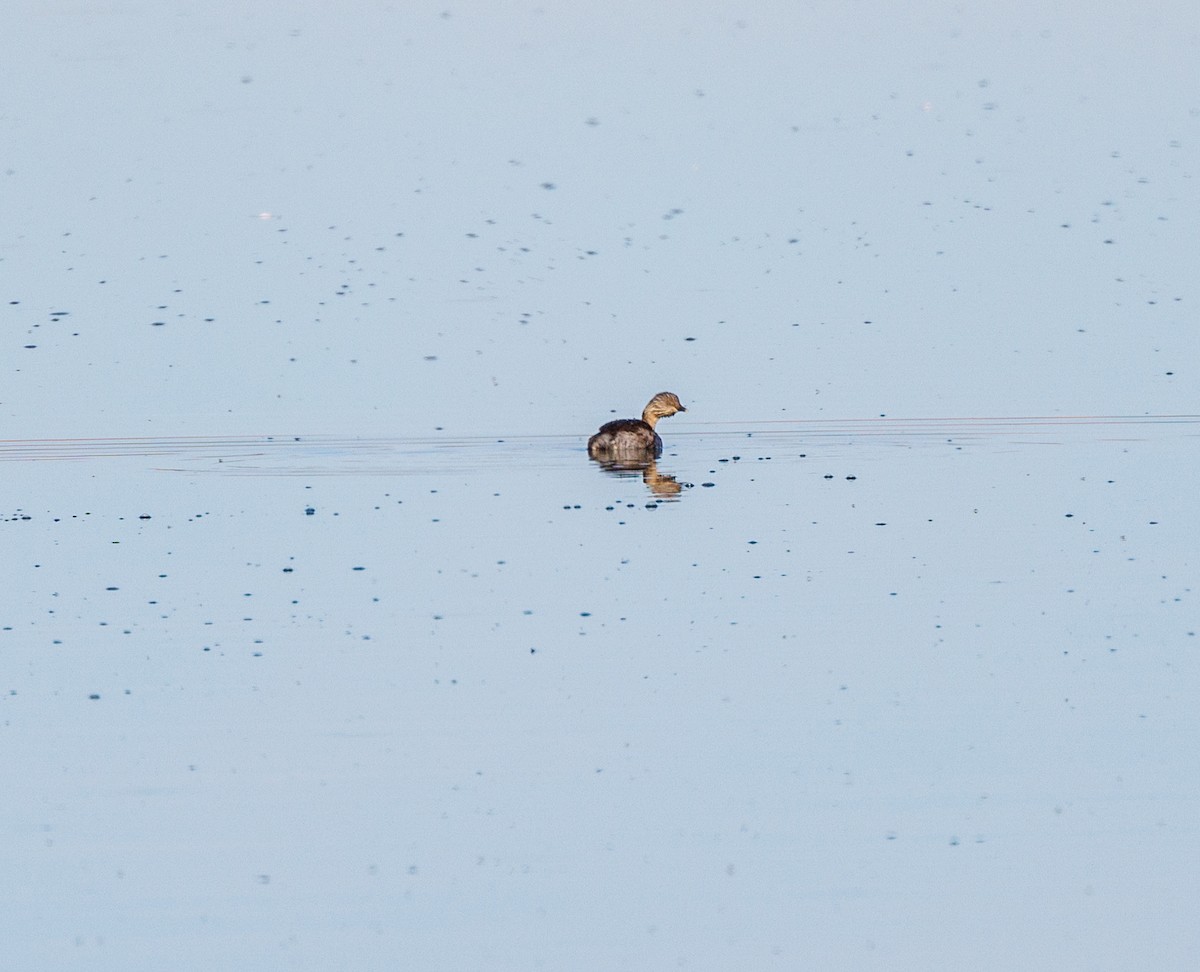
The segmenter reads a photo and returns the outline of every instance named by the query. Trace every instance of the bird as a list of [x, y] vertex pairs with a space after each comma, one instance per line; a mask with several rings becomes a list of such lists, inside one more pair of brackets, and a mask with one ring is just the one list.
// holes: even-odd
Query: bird
[[661, 455], [664, 443], [654, 429], [658, 420], [687, 410], [673, 392], [662, 392], [655, 395], [646, 406], [640, 419], [622, 419], [605, 423], [587, 442], [589, 457], [599, 460], [630, 460], [653, 459]]

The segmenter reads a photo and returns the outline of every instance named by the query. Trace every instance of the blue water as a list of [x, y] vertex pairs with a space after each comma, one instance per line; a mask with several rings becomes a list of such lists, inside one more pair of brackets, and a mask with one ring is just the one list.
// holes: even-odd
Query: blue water
[[[1035, 6], [755, 5], [392, 5], [6, 6], [5, 210], [0, 239], [2, 562], [0, 569], [0, 862], [13, 879], [0, 896], [0, 937], [13, 969], [494, 969], [1190, 969], [1196, 952], [1197, 650], [1194, 473], [1200, 458], [1195, 271], [1200, 64], [1192, 8], [1173, 4], [1091, 18]], [[585, 457], [586, 436], [669, 388], [689, 410], [661, 423], [665, 452], [652, 468], [613, 475]]]

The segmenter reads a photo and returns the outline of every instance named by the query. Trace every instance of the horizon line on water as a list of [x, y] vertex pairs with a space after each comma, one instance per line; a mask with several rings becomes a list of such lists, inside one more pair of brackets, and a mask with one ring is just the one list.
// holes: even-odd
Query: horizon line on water
[[[182, 434], [153, 436], [136, 436], [21, 438], [0, 439], [0, 461], [36, 457], [30, 453], [47, 452], [67, 446], [101, 448], [153, 448], [163, 449], [203, 446], [264, 446], [334, 444], [475, 443], [586, 438], [586, 433], [457, 434], [444, 429], [420, 435], [393, 436], [334, 433], [252, 433], [233, 435]], [[946, 416], [893, 417], [885, 415], [868, 417], [735, 420], [719, 420], [672, 427], [671, 436], [693, 436], [706, 434], [708, 429], [724, 435], [744, 429], [748, 435], [768, 426], [774, 432], [790, 425], [798, 432], [814, 427], [846, 426], [863, 429], [878, 427], [894, 432], [909, 426], [928, 433], [942, 427], [1076, 427], [1090, 425], [1123, 425], [1200, 424], [1200, 414], [1167, 413], [1163, 414], [1121, 415]]]
[[[0, 462], [76, 462], [158, 457], [167, 461], [151, 464], [160, 471], [241, 474], [334, 475], [371, 473], [404, 475], [473, 467], [488, 468], [574, 462], [585, 453], [585, 433], [459, 435], [442, 431], [420, 436], [258, 434], [219, 436], [192, 435], [30, 439], [0, 439]], [[699, 458], [716, 448], [730, 449], [734, 440], [778, 451], [778, 458], [836, 444], [887, 443], [909, 447], [942, 443], [977, 447], [990, 442], [1041, 446], [1083, 441], [1105, 442], [1162, 440], [1173, 435], [1186, 440], [1200, 436], [1200, 415], [1171, 414], [1132, 416], [1113, 415], [875, 418], [732, 421], [673, 426], [666, 436], [680, 445], [676, 458], [692, 452]]]
[[[439, 429], [416, 436], [386, 436], [333, 432], [251, 432], [222, 436], [200, 433], [153, 436], [61, 436], [30, 438], [0, 438], [0, 452], [10, 445], [31, 445], [37, 443], [262, 443], [281, 444], [320, 440], [375, 442], [438, 442], [447, 438], [466, 439], [523, 439], [568, 438], [584, 432], [482, 433], [459, 434]], [[1161, 414], [1123, 415], [929, 415], [903, 416], [877, 415], [842, 418], [776, 419], [731, 419], [697, 422], [702, 426], [825, 425], [880, 425], [925, 424], [1001, 424], [1014, 421], [1020, 424], [1077, 425], [1091, 424], [1152, 425], [1168, 422], [1184, 425], [1200, 421], [1200, 413], [1165, 413]], [[677, 430], [679, 434], [695, 434], [688, 425]]]

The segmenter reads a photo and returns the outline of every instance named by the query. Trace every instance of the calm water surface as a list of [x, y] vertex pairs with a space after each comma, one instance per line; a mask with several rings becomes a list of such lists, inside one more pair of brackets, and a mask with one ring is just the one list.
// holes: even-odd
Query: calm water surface
[[[318, 968], [342, 955], [403, 954], [413, 967], [450, 968], [437, 927], [460, 926], [479, 967], [585, 967], [597, 950], [639, 969], [680, 961], [711, 969], [708, 952], [786, 967], [870, 965], [878, 948], [901, 966], [928, 947], [909, 932], [949, 922], [1014, 953], [1003, 926], [1016, 921], [1049, 936], [1150, 907], [1164, 920], [1184, 920], [1192, 881], [1197, 616], [1193, 558], [1198, 515], [1179, 487], [1200, 458], [1200, 418], [862, 422], [674, 433], [658, 468], [680, 484], [666, 497], [635, 476], [610, 476], [585, 458], [579, 437], [497, 440], [261, 438], [8, 442], [5, 590], [26, 592], [0, 618], [7, 764], [16, 780], [3, 799], [6, 868], [31, 875], [32, 893], [7, 901], [12, 919], [38, 932], [23, 945], [22, 965], [49, 968], [161, 954], [139, 929], [150, 923], [180, 949], [205, 947], [226, 960], [281, 951], [295, 967]], [[96, 897], [115, 902], [117, 918], [97, 919]], [[968, 949], [946, 942], [947, 963]]]
[[[301, 969], [544, 970], [1144, 970], [1192, 972], [1199, 949], [1196, 537], [1200, 62], [1194, 1], [1115, 6], [1099, 18], [1047, 3], [611, 3], [167, 3], [2, 3], [5, 97], [0, 116], [0, 538], [0, 966], [21, 970]], [[668, 388], [689, 408], [662, 425], [667, 450], [651, 469], [603, 470], [584, 455], [587, 434]]]

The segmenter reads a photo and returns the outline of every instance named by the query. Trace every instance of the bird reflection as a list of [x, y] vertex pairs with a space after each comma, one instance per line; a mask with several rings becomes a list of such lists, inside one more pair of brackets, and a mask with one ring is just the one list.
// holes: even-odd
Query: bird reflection
[[631, 479], [640, 474], [643, 482], [656, 496], [667, 498], [678, 498], [681, 494], [685, 484], [679, 483], [673, 475], [659, 471], [655, 459], [627, 459], [593, 459], [606, 474], [621, 479]]

